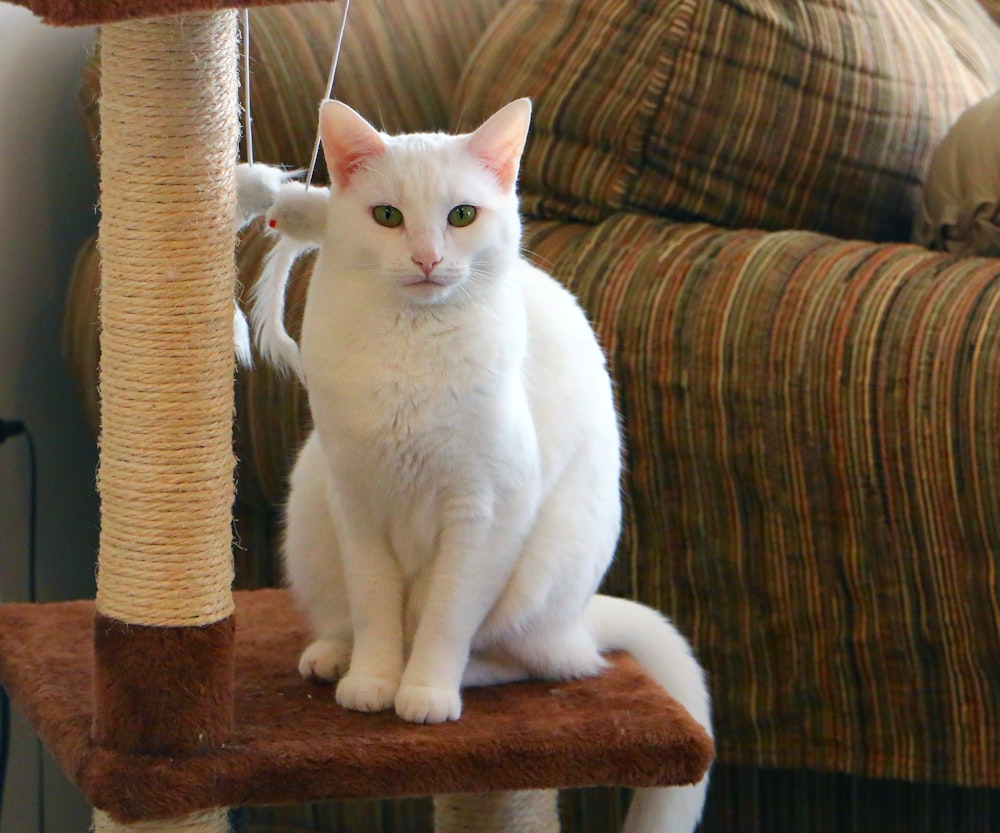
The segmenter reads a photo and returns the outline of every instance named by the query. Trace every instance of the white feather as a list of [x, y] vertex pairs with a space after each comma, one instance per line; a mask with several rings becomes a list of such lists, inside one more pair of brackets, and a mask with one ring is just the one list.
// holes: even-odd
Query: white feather
[[251, 320], [256, 343], [263, 359], [281, 372], [291, 372], [300, 380], [304, 380], [301, 365], [298, 345], [287, 332], [284, 322], [285, 302], [285, 293], [291, 270], [296, 260], [307, 250], [315, 247], [290, 238], [278, 236], [277, 242], [266, 257], [261, 273], [251, 293]]
[[[281, 168], [267, 165], [242, 163], [237, 165], [235, 174], [236, 192], [236, 209], [234, 217], [234, 230], [238, 232], [247, 226], [252, 220], [268, 211], [278, 194], [282, 185], [302, 172], [286, 171]], [[246, 318], [237, 301], [234, 306], [233, 332], [236, 356], [240, 365], [246, 368], [252, 368], [253, 364], [250, 332]]]

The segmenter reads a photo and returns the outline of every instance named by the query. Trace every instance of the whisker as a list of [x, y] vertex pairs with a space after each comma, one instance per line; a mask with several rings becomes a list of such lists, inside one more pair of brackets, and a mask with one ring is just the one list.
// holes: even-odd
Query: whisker
[[553, 261], [534, 250], [522, 246], [520, 250], [522, 256], [529, 259], [541, 268], [543, 268], [547, 271], [551, 271], [551, 267], [553, 266]]

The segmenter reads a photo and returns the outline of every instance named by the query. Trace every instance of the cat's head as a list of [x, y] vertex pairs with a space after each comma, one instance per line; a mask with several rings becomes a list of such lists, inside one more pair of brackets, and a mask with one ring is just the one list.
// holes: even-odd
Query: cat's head
[[519, 255], [521, 230], [515, 185], [532, 109], [527, 98], [507, 104], [473, 133], [458, 135], [432, 134], [383, 135], [344, 103], [328, 100], [320, 110], [321, 138], [331, 178], [331, 200], [324, 246], [347, 269], [389, 290], [408, 304], [429, 305], [469, 297], [501, 275]]

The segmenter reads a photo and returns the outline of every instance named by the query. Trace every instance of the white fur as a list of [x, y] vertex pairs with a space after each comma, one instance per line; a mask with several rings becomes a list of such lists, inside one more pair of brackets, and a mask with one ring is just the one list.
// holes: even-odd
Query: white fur
[[[297, 176], [299, 172], [289, 172], [276, 166], [242, 163], [236, 166], [235, 176], [236, 192], [236, 209], [234, 217], [234, 230], [238, 232], [248, 225], [254, 218], [269, 211], [283, 186], [288, 180]], [[249, 326], [238, 302], [234, 302], [234, 315], [233, 324], [235, 352], [240, 365], [249, 369], [253, 364]]]
[[310, 247], [292, 237], [281, 236], [267, 255], [260, 275], [252, 290], [251, 320], [259, 351], [264, 359], [269, 362], [280, 372], [291, 371], [302, 381], [299, 347], [287, 332], [284, 325], [285, 292], [290, 272], [295, 261]]
[[289, 172], [279, 167], [260, 164], [242, 163], [236, 166], [235, 176], [237, 203], [235, 222], [238, 231], [247, 225], [256, 217], [268, 211], [283, 183], [297, 175], [297, 172]]
[[306, 248], [317, 248], [321, 243], [325, 230], [327, 209], [330, 197], [329, 188], [312, 186], [305, 188], [301, 183], [290, 182], [282, 185], [265, 214], [266, 224], [269, 228], [300, 243]]
[[[292, 471], [285, 544], [287, 578], [317, 637], [302, 655], [299, 669], [305, 676], [338, 681], [336, 700], [348, 708], [370, 711], [391, 708], [408, 721], [439, 722], [461, 716], [460, 687], [527, 678], [562, 679], [597, 674], [603, 666], [600, 650], [625, 647], [708, 729], [710, 704], [700, 668], [680, 634], [658, 613], [633, 602], [594, 595], [614, 552], [620, 528], [620, 436], [604, 357], [581, 309], [567, 290], [520, 256], [520, 223], [513, 183], [531, 109], [524, 99], [503, 109], [474, 134], [383, 137], [342, 104], [325, 104], [321, 117], [324, 144], [334, 184], [320, 255], [309, 287], [300, 354], [316, 426]], [[700, 818], [706, 780], [696, 786], [639, 791], [625, 829], [631, 833], [691, 833]], [[451, 208], [476, 205], [479, 215], [469, 227], [454, 227], [445, 222]], [[371, 208], [394, 205], [405, 219], [396, 229], [374, 222]]]
[[306, 189], [299, 183], [285, 182], [275, 191], [265, 214], [266, 226], [279, 237], [275, 245], [266, 257], [262, 271], [253, 289], [253, 302], [251, 315], [259, 349], [265, 358], [280, 371], [290, 371], [303, 381], [298, 344], [288, 335], [284, 325], [285, 292], [291, 269], [298, 258], [304, 253], [320, 246], [326, 223], [326, 216], [330, 195], [329, 189], [312, 187]]

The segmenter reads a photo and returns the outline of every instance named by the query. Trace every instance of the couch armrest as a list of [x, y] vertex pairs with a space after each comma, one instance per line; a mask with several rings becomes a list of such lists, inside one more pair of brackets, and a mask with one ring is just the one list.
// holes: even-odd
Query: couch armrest
[[565, 279], [591, 314], [610, 359], [627, 434], [627, 520], [617, 561], [608, 579], [609, 592], [639, 597], [675, 618], [709, 668], [715, 702], [719, 761], [735, 764], [842, 771], [862, 775], [1000, 787], [1000, 702], [994, 692], [1000, 649], [1000, 261], [933, 254], [914, 246], [845, 241], [807, 232], [723, 231], [716, 227], [618, 214], [596, 227], [550, 223], [531, 226], [525, 245], [555, 274]]

